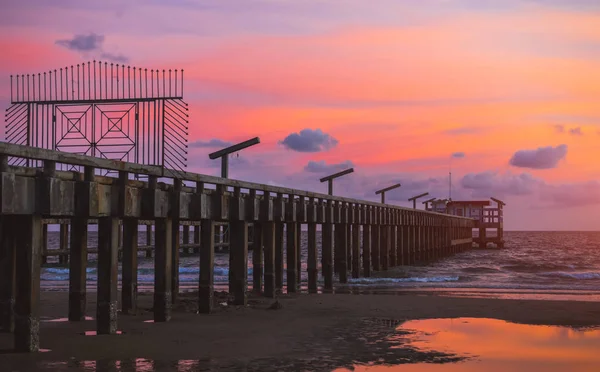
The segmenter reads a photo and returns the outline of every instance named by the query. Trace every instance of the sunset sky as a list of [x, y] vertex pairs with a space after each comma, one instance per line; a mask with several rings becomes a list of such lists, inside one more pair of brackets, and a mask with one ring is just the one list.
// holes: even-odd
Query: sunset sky
[[353, 165], [356, 171], [335, 183], [335, 194], [377, 201], [374, 190], [399, 182], [404, 186], [386, 195], [389, 203], [408, 206], [408, 197], [425, 192], [440, 198], [448, 197], [448, 171], [452, 167], [452, 199], [486, 199], [492, 196], [506, 201], [505, 228], [511, 230], [598, 230], [600, 215], [600, 8], [598, 0], [376, 0], [308, 0], [128, 1], [23, 0], [4, 2], [0, 17], [0, 106], [8, 107], [10, 98], [9, 75], [41, 72], [94, 59], [150, 68], [180, 68], [185, 70], [185, 99], [190, 106], [189, 171], [219, 175], [219, 161], [209, 160], [207, 154], [223, 146], [259, 136], [262, 144], [240, 152], [231, 162], [231, 178], [326, 192], [326, 185], [318, 182], [318, 178]]

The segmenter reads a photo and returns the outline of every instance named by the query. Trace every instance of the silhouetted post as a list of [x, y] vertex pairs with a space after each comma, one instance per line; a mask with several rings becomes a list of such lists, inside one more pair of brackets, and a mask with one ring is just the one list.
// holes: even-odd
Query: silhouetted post
[[200, 225], [195, 225], [194, 227], [193, 242], [195, 246], [194, 247], [192, 251], [194, 252], [192, 253], [199, 253], [200, 237]]
[[256, 221], [253, 226], [254, 228], [254, 235], [252, 256], [253, 268], [253, 272], [252, 276], [253, 280], [253, 291], [258, 294], [260, 294], [262, 290], [263, 270], [263, 236], [262, 225]]
[[321, 201], [326, 203], [325, 209], [326, 213], [325, 217], [325, 221], [322, 225], [322, 272], [324, 284], [324, 291], [329, 291], [333, 290], [333, 242], [334, 238], [333, 233], [333, 223], [331, 213], [331, 209], [333, 208], [331, 199], [326, 201]]
[[182, 187], [182, 181], [179, 179], [174, 179], [173, 191], [171, 197], [171, 211], [172, 225], [171, 240], [172, 238], [171, 246], [172, 250], [171, 257], [172, 261], [171, 266], [172, 271], [171, 272], [172, 276], [171, 283], [172, 288], [171, 291], [173, 304], [177, 302], [179, 293], [179, 268], [180, 246], [180, 228], [179, 221], [180, 199], [180, 194]]
[[199, 294], [198, 301], [198, 311], [201, 313], [208, 314], [212, 312], [213, 308], [214, 276], [214, 264], [215, 246], [214, 225], [214, 221], [205, 219], [201, 221], [200, 237], [201, 241], [200, 258]]
[[276, 286], [275, 281], [275, 234], [275, 223], [271, 221], [262, 223], [262, 231], [264, 246], [264, 295], [272, 299], [275, 295], [275, 290]]
[[[147, 224], [149, 225], [146, 225], [146, 245], [151, 246], [153, 245], [152, 234], [152, 230], [153, 228], [151, 224]], [[152, 256], [152, 250], [150, 249], [146, 251], [146, 258], [151, 258]]]
[[97, 311], [97, 330], [98, 334], [115, 334], [117, 330], [117, 320], [118, 262], [117, 258], [118, 252], [118, 240], [119, 220], [114, 217], [98, 217], [98, 282], [97, 286], [98, 290]]
[[221, 178], [228, 178], [228, 172], [229, 168], [228, 155], [231, 153], [239, 151], [246, 148], [260, 143], [259, 137], [256, 137], [249, 140], [239, 143], [209, 154], [209, 158], [212, 160], [219, 158], [221, 158]]
[[68, 254], [63, 253], [68, 250], [68, 243], [69, 225], [67, 224], [60, 224], [59, 241], [59, 248], [62, 253], [58, 256], [59, 258], [59, 264], [63, 264], [68, 262]]
[[16, 268], [16, 244], [13, 223], [11, 222], [12, 216], [1, 216], [0, 221], [1, 227], [0, 234], [0, 332], [13, 332], [15, 324], [14, 310], [15, 300], [15, 288], [16, 284], [15, 280]]
[[137, 310], [138, 276], [138, 261], [137, 257], [138, 247], [138, 219], [128, 218], [123, 219], [123, 251], [122, 274], [122, 312], [126, 314], [135, 314]]
[[371, 246], [372, 242], [371, 231], [371, 226], [365, 223], [363, 226], [362, 236], [363, 256], [363, 272], [365, 277], [371, 277]]
[[230, 255], [235, 258], [231, 262], [230, 292], [234, 297], [234, 305], [238, 305], [245, 306], [247, 303], [247, 288], [248, 254], [248, 223], [245, 221], [230, 221]]
[[[283, 258], [284, 244], [284, 230], [285, 226], [284, 223], [277, 221], [275, 224], [275, 281], [276, 289], [281, 291], [283, 287], [284, 260]], [[283, 195], [278, 193], [274, 203], [281, 205], [283, 202]]]
[[286, 232], [287, 236], [286, 241], [287, 251], [286, 249], [287, 267], [287, 293], [295, 293], [297, 290], [297, 266], [296, 262], [297, 258], [297, 238], [296, 240], [297, 232], [296, 223], [291, 222], [286, 224]]
[[16, 242], [16, 277], [14, 316], [15, 322], [14, 332], [15, 350], [19, 352], [37, 352], [39, 348], [39, 311], [40, 289], [40, 276], [42, 221], [39, 215], [11, 216], [13, 238]]
[[[317, 266], [318, 262], [317, 255], [317, 243], [316, 230], [317, 226], [314, 221], [309, 221], [308, 226], [307, 256], [308, 289], [309, 293], [317, 293], [317, 287], [318, 271]], [[310, 202], [311, 206], [314, 202], [314, 199], [311, 198]]]
[[154, 296], [154, 322], [165, 322], [171, 320], [172, 294], [172, 286], [171, 282], [172, 278], [172, 220], [169, 218], [157, 218], [155, 225], [155, 273]]
[[[69, 304], [68, 317], [70, 321], [83, 321], [85, 318], [87, 299], [87, 290], [86, 286], [87, 278], [87, 246], [88, 224], [87, 218], [82, 217], [72, 218], [71, 227], [70, 252], [69, 275]], [[89, 192], [89, 188], [83, 188], [83, 192]]]
[[48, 226], [47, 224], [43, 224], [42, 231], [42, 256], [41, 261], [42, 259], [42, 264], [46, 264], [47, 263], [48, 243]]
[[360, 225], [356, 224], [352, 226], [352, 247], [353, 251], [352, 260], [352, 278], [360, 278]]

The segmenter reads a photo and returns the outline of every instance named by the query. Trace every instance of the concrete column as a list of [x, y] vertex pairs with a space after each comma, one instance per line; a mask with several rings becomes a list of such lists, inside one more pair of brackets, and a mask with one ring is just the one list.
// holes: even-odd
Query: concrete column
[[195, 247], [193, 249], [193, 253], [199, 253], [200, 235], [200, 225], [195, 225], [194, 228], [193, 242], [195, 245]]
[[171, 257], [171, 269], [172, 267], [171, 276], [172, 274], [171, 282], [172, 290], [171, 288], [172, 299], [172, 303], [176, 303], [178, 301], [179, 287], [179, 269], [180, 247], [180, 234], [179, 221], [173, 217], [172, 223], [172, 227], [171, 238], [172, 239], [171, 246], [172, 250]]
[[335, 227], [335, 251], [339, 253], [338, 259], [339, 265], [340, 270], [338, 274], [340, 283], [347, 283], [347, 260], [346, 256], [347, 250], [347, 236], [348, 238], [347, 229], [347, 224], [337, 224]]
[[118, 281], [118, 242], [119, 220], [114, 217], [98, 217], [98, 259], [97, 308], [97, 334], [116, 334], [117, 330], [117, 303]]
[[87, 275], [86, 271], [88, 261], [87, 254], [88, 220], [85, 218], [79, 217], [72, 219], [71, 226], [70, 251], [69, 278], [69, 304], [68, 317], [70, 321], [81, 321], [85, 320], [87, 297], [86, 291]]
[[201, 220], [200, 238], [201, 242], [200, 257], [199, 264], [200, 262], [198, 309], [199, 313], [209, 314], [213, 311], [214, 283], [214, 266], [215, 246], [214, 221], [210, 220]]
[[279, 223], [275, 223], [275, 283], [276, 289], [281, 291], [283, 287], [284, 257], [283, 259], [284, 251], [284, 230], [285, 224], [277, 222]]
[[272, 222], [264, 222], [262, 225], [262, 231], [264, 250], [264, 296], [271, 298], [275, 297], [275, 291], [276, 287], [275, 278], [275, 232], [276, 224]]
[[259, 294], [262, 292], [263, 270], [263, 244], [262, 225], [259, 223], [254, 223], [253, 230], [254, 228], [253, 255], [252, 261], [253, 263], [253, 292]]
[[24, 216], [10, 216], [11, 220], [14, 224], [12, 229], [16, 243], [16, 277], [14, 316], [15, 321], [14, 334], [15, 348], [17, 352], [37, 352], [39, 348], [39, 317], [40, 283], [41, 246], [42, 228], [42, 222], [40, 216], [30, 215]]
[[360, 278], [360, 225], [352, 225], [352, 248], [353, 252], [352, 257], [352, 278]]
[[389, 266], [389, 226], [383, 224], [380, 228], [381, 237], [380, 240], [381, 241], [380, 246], [380, 260], [381, 270], [388, 270]]
[[[151, 246], [155, 243], [153, 243], [152, 234], [152, 225], [146, 225], [146, 245]], [[152, 250], [147, 250], [146, 253], [146, 258], [151, 258], [152, 256]]]
[[42, 229], [42, 256], [41, 261], [42, 259], [42, 264], [46, 264], [47, 262], [47, 258], [46, 254], [48, 253], [48, 226], [47, 224], [43, 224]]
[[[347, 272], [352, 272], [352, 254], [353, 250], [352, 243], [353, 245], [352, 236], [352, 225], [348, 224], [346, 224], [346, 243], [347, 241], [346, 250], [346, 254]], [[343, 213], [347, 213], [347, 207], [343, 207], [346, 211]]]
[[297, 283], [297, 287], [300, 288], [301, 284], [302, 261], [301, 256], [301, 223], [296, 223], [297, 232], [296, 235], [296, 263]]
[[393, 224], [390, 228], [391, 235], [390, 236], [391, 240], [390, 251], [390, 261], [389, 265], [390, 267], [394, 267], [398, 265], [399, 250], [398, 247], [398, 231], [396, 226], [394, 225]]
[[332, 263], [333, 255], [333, 223], [323, 223], [322, 226], [322, 272], [324, 283], [324, 291], [331, 291], [333, 288], [333, 261]]
[[[60, 224], [59, 247], [60, 251], [64, 251], [68, 250], [69, 225], [67, 224]], [[60, 264], [64, 264], [68, 262], [68, 255], [62, 254], [58, 255], [59, 261]]]
[[308, 287], [309, 293], [316, 293], [317, 291], [318, 267], [317, 248], [316, 227], [316, 223], [308, 223], [307, 260]]
[[171, 285], [172, 275], [172, 222], [171, 218], [161, 218], [156, 220], [155, 229], [155, 273], [154, 296], [154, 322], [164, 322], [169, 321], [171, 317], [172, 297], [171, 291], [173, 286]]
[[287, 269], [287, 293], [295, 293], [297, 290], [297, 245], [297, 232], [296, 223], [286, 223], [286, 247]]
[[125, 314], [135, 314], [137, 310], [138, 276], [138, 261], [137, 257], [138, 249], [138, 220], [127, 218], [123, 220], [123, 250], [122, 273], [122, 312]]
[[365, 277], [371, 277], [371, 246], [372, 242], [371, 231], [371, 226], [364, 224], [363, 227], [363, 233], [362, 237], [363, 243], [363, 252], [362, 256], [363, 262], [363, 272]]
[[381, 271], [380, 258], [380, 246], [381, 242], [380, 237], [380, 226], [376, 224], [371, 226], [371, 232], [372, 239], [371, 250], [371, 262], [373, 271]]
[[188, 225], [183, 225], [183, 232], [182, 234], [183, 244], [189, 244], [189, 240], [190, 226]]
[[233, 263], [230, 259], [230, 278], [229, 289], [234, 298], [234, 305], [239, 305], [244, 306], [247, 304], [248, 246], [248, 223], [245, 221], [231, 221], [229, 229], [230, 247], [230, 256], [233, 257]]
[[0, 332], [13, 332], [15, 324], [14, 312], [15, 298], [15, 289], [16, 283], [15, 279], [16, 269], [16, 251], [14, 227], [11, 221], [12, 216], [0, 216], [0, 271]]

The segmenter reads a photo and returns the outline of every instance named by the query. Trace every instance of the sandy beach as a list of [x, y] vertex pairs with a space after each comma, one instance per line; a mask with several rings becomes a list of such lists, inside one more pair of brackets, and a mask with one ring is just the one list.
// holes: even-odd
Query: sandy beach
[[[195, 293], [186, 293], [174, 308], [172, 322], [160, 324], [151, 324], [152, 295], [144, 294], [139, 297], [140, 308], [137, 315], [119, 315], [119, 328], [124, 334], [112, 336], [83, 336], [84, 332], [95, 330], [95, 320], [73, 323], [54, 320], [66, 317], [68, 293], [42, 292], [41, 297], [41, 347], [50, 351], [32, 355], [18, 355], [8, 351], [12, 346], [12, 334], [0, 333], [0, 362], [3, 371], [57, 370], [113, 371], [157, 371], [161, 370], [190, 371], [207, 369], [248, 370], [329, 370], [361, 364], [395, 364], [420, 362], [448, 362], [461, 360], [462, 356], [431, 351], [425, 352], [402, 346], [402, 341], [390, 341], [389, 335], [395, 333], [395, 327], [407, 320], [415, 319], [468, 317], [499, 319], [516, 323], [584, 327], [600, 325], [600, 302], [583, 302], [458, 298], [400, 293], [394, 294], [357, 295], [353, 294], [283, 295], [279, 297], [280, 309], [268, 309], [275, 301], [251, 295], [247, 308], [218, 305], [214, 315], [195, 314]], [[91, 292], [87, 315], [94, 316], [95, 300]], [[226, 302], [226, 294], [221, 293], [217, 301]]]

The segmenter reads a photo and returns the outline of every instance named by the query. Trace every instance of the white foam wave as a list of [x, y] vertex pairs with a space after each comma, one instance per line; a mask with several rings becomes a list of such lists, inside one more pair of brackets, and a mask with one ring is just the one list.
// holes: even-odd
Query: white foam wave
[[347, 281], [351, 284], [388, 284], [399, 283], [420, 282], [424, 283], [441, 282], [451, 282], [458, 281], [460, 277], [456, 276], [454, 277], [419, 277], [397, 278], [360, 278], [350, 279]]
[[548, 276], [552, 276], [565, 278], [581, 280], [587, 280], [600, 279], [600, 272], [581, 272], [577, 273], [567, 272], [549, 272], [547, 273], [543, 273], [542, 275]]

